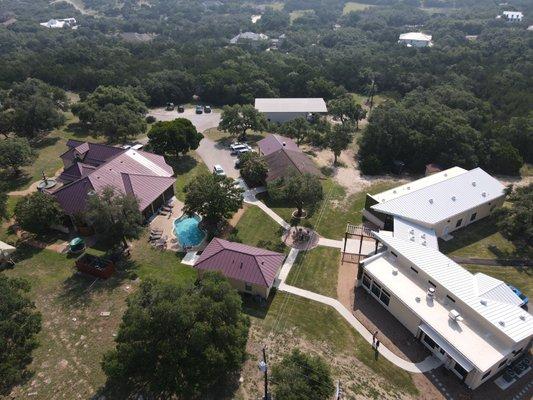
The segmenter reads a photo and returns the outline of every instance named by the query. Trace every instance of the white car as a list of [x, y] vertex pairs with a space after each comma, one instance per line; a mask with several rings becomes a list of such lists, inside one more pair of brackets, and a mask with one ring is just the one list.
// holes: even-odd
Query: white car
[[213, 169], [213, 173], [219, 176], [226, 176], [226, 174], [222, 167], [223, 166], [216, 164], [218, 165], [214, 165]]
[[230, 145], [231, 154], [236, 155], [234, 154], [238, 154], [244, 150], [250, 151], [251, 149], [251, 147], [249, 145], [240, 143], [237, 143]]

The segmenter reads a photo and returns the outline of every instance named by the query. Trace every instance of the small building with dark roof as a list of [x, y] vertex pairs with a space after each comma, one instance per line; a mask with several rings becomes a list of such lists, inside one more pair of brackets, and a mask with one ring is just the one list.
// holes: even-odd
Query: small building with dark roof
[[230, 282], [233, 287], [240, 292], [254, 295], [258, 295], [266, 299], [269, 295], [271, 289], [280, 271], [285, 258], [284, 254], [239, 243], [232, 242], [218, 238], [214, 238], [205, 249], [195, 264], [195, 268], [201, 271], [217, 271], [224, 275]]

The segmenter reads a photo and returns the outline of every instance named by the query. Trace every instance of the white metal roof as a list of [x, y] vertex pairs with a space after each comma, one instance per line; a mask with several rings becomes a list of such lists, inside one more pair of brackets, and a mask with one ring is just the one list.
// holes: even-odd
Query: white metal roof
[[415, 191], [429, 186], [443, 181], [455, 176], [468, 172], [467, 170], [456, 166], [443, 171], [438, 172], [409, 183], [385, 191], [371, 196], [381, 203], [382, 203]]
[[427, 246], [438, 250], [438, 239], [434, 230], [403, 219], [398, 217], [394, 217], [393, 232], [394, 237], [419, 244], [423, 246]]
[[137, 151], [132, 149], [128, 149], [124, 154], [149, 169], [155, 174], [159, 176], [168, 177], [173, 176], [166, 171], [155, 163], [150, 160]]
[[425, 34], [421, 32], [407, 32], [409, 33], [404, 33], [399, 35], [399, 40], [405, 40], [424, 41], [431, 41], [433, 36]]
[[[432, 225], [471, 209], [499, 198], [504, 195], [505, 186], [480, 168], [469, 171], [446, 179], [399, 196], [390, 200], [381, 199], [379, 195], [374, 197], [381, 202], [371, 207], [377, 211], [396, 216], [426, 225]], [[411, 184], [416, 188], [416, 181]]]
[[257, 98], [255, 101], [255, 108], [261, 112], [274, 112], [289, 113], [293, 112], [322, 113], [327, 113], [327, 107], [323, 98]]
[[533, 335], [533, 317], [526, 311], [519, 307], [520, 301], [516, 295], [504, 282], [480, 273], [472, 274], [449, 258], [435, 249], [412, 242], [374, 232], [374, 236], [388, 247], [404, 257], [417, 268], [425, 272], [437, 286], [441, 286], [469, 307], [470, 314], [480, 319], [484, 319], [494, 328], [503, 333], [514, 342], [518, 342]]
[[507, 17], [507, 18], [516, 19], [522, 19], [523, 17], [523, 13], [519, 11], [503, 11], [503, 13], [501, 13]]

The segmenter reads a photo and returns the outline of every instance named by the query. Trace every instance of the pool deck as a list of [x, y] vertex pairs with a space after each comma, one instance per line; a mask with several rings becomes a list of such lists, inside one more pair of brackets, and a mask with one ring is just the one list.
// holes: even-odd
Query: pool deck
[[172, 212], [168, 216], [162, 215], [158, 215], [151, 221], [150, 226], [151, 229], [158, 229], [163, 231], [163, 235], [166, 235], [168, 238], [168, 250], [176, 251], [180, 250], [179, 244], [175, 241], [174, 228], [173, 221], [183, 215], [183, 208], [184, 204], [180, 201], [174, 197]]

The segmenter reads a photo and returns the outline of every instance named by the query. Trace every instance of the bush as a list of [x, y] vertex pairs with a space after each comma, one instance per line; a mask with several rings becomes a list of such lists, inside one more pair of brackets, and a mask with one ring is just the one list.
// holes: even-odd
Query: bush
[[374, 155], [370, 155], [359, 161], [359, 167], [362, 173], [366, 175], [375, 175], [383, 173], [383, 166], [380, 160]]
[[146, 123], [151, 124], [155, 123], [156, 122], [156, 118], [153, 116], [150, 115], [146, 117]]
[[63, 212], [57, 200], [51, 195], [40, 192], [36, 192], [22, 198], [15, 206], [14, 215], [17, 222], [22, 229], [29, 232], [40, 234], [46, 232], [54, 225], [62, 223]]

